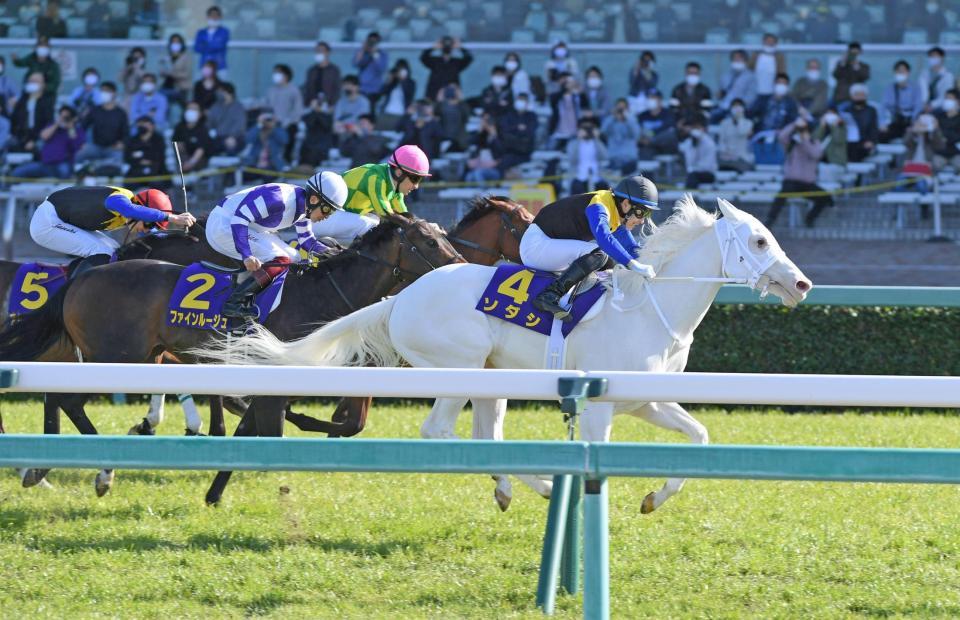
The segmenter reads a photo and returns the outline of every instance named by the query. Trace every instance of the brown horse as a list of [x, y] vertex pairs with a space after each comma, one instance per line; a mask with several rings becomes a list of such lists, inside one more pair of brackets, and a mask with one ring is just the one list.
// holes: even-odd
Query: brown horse
[[[42, 308], [0, 331], [0, 359], [34, 361], [54, 350], [76, 348], [87, 362], [151, 363], [164, 352], [178, 356], [221, 335], [215, 332], [166, 325], [167, 305], [183, 267], [154, 260], [128, 260], [98, 267], [79, 276]], [[280, 305], [264, 322], [264, 326], [286, 341], [307, 335], [319, 323], [329, 321], [377, 301], [400, 283], [408, 282], [431, 270], [455, 262], [464, 262], [437, 226], [423, 220], [395, 216], [387, 218], [349, 249], [315, 267], [289, 273]], [[244, 416], [240, 427], [254, 434], [281, 436], [284, 413], [251, 407]], [[70, 417], [82, 434], [95, 434], [96, 430], [81, 408]], [[113, 471], [100, 471], [96, 481], [98, 495], [106, 493], [113, 481]], [[39, 482], [47, 472], [37, 469], [29, 473], [31, 480]], [[197, 361], [183, 355], [181, 362]]]
[[472, 208], [461, 220], [448, 235], [448, 238], [469, 262], [484, 265], [492, 265], [499, 261], [521, 262], [519, 251], [519, 245], [523, 234], [533, 221], [533, 215], [522, 206], [506, 197], [500, 196], [480, 196], [469, 202]]

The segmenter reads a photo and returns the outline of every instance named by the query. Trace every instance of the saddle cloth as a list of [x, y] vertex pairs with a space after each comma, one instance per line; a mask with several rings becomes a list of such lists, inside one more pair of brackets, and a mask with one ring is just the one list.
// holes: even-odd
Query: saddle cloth
[[[194, 263], [183, 269], [171, 296], [168, 306], [167, 325], [196, 329], [219, 330], [233, 329], [236, 322], [228, 319], [222, 315], [222, 309], [232, 290], [233, 273], [209, 267], [201, 263]], [[255, 305], [259, 312], [258, 322], [262, 323], [280, 303], [287, 272], [285, 270], [264, 290], [255, 297]]]
[[12, 316], [27, 314], [41, 308], [67, 281], [67, 271], [65, 266], [31, 262], [21, 265], [15, 275], [11, 285], [8, 307], [8, 313]]
[[[532, 303], [533, 299], [557, 277], [549, 272], [538, 271], [520, 265], [505, 264], [498, 266], [475, 308], [485, 314], [534, 331], [549, 336], [553, 319], [551, 314], [536, 309]], [[590, 312], [595, 306], [599, 309], [597, 302], [604, 294], [605, 288], [594, 281], [595, 285], [573, 297], [571, 319], [562, 322], [561, 333], [564, 338], [580, 323], [591, 318], [597, 312]]]

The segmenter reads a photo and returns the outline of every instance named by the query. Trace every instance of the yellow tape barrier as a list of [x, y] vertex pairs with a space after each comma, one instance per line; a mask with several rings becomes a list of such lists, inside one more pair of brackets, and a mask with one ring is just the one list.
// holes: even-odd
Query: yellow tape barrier
[[[842, 194], [863, 193], [911, 185], [932, 178], [924, 176], [913, 176], [907, 178], [868, 185], [819, 191], [776, 193], [779, 198], [810, 198]], [[279, 171], [250, 167], [223, 167], [187, 173], [188, 177], [205, 177], [234, 173], [239, 169], [246, 173], [263, 176], [293, 179], [306, 179], [312, 175], [291, 171]], [[461, 181], [439, 182], [431, 182], [423, 187], [430, 189], [443, 189], [447, 188], [501, 186], [505, 183], [520, 183], [533, 184], [565, 179], [562, 174], [553, 176], [522, 179], [505, 179], [493, 181], [473, 182]], [[170, 174], [140, 177], [110, 177], [120, 179], [126, 184], [141, 184], [162, 181], [170, 181], [180, 176]], [[0, 180], [4, 182], [59, 184], [70, 179], [48, 178], [30, 178], [7, 176], [0, 176]], [[700, 194], [716, 195], [716, 190], [689, 189], [679, 186], [659, 185], [660, 190], [674, 190], [685, 191], [695, 195]]]

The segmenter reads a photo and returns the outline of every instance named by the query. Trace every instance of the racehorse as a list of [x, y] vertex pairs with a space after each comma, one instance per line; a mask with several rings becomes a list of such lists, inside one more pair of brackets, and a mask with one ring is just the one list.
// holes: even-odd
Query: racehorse
[[[0, 359], [18, 361], [36, 360], [56, 349], [77, 349], [86, 362], [152, 363], [164, 351], [184, 362], [194, 362], [195, 358], [182, 352], [206, 346], [222, 335], [210, 330], [198, 330], [167, 325], [168, 302], [184, 267], [154, 260], [127, 260], [89, 270], [63, 287], [64, 293], [0, 332]], [[463, 260], [444, 237], [440, 228], [423, 220], [392, 215], [364, 236], [355, 246], [313, 268], [289, 272], [280, 304], [263, 323], [283, 340], [303, 337], [318, 323], [331, 320], [377, 300], [401, 283], [411, 281], [435, 268]], [[283, 412], [250, 407], [239, 425], [254, 434], [281, 436], [284, 417]], [[95, 434], [96, 430], [81, 408], [70, 417], [82, 434]], [[113, 471], [105, 470], [98, 473], [95, 483], [99, 496], [106, 493], [113, 481]], [[30, 480], [40, 481], [48, 472], [33, 469]]]
[[469, 263], [491, 265], [499, 261], [507, 261], [520, 263], [519, 246], [523, 234], [533, 221], [534, 216], [521, 205], [504, 196], [479, 196], [470, 201], [471, 209], [448, 234], [448, 238]]
[[[666, 372], [680, 372], [685, 368], [694, 331], [708, 311], [724, 278], [742, 279], [755, 288], [775, 293], [790, 308], [803, 301], [813, 285], [782, 251], [772, 234], [755, 218], [722, 199], [718, 200], [722, 219], [700, 208], [689, 195], [680, 200], [667, 222], [647, 236], [639, 261], [653, 265], [659, 275], [653, 282], [618, 266], [607, 280], [598, 315], [575, 328], [567, 338], [566, 367], [570, 369]], [[415, 367], [496, 368], [542, 368], [547, 337], [474, 310], [495, 270], [475, 265], [457, 265], [431, 272], [397, 295], [326, 325], [304, 339], [283, 343], [261, 328], [231, 343], [220, 342], [204, 353], [213, 360], [245, 363], [340, 366], [374, 361], [386, 366], [405, 362]], [[581, 437], [586, 441], [609, 441], [613, 413], [629, 413], [662, 427], [685, 433], [693, 443], [707, 444], [707, 429], [676, 403], [590, 403], [581, 419]], [[467, 399], [438, 399], [420, 431], [425, 438], [454, 437], [455, 420]], [[474, 438], [502, 439], [507, 400], [476, 399]], [[661, 489], [644, 497], [641, 512], [649, 513], [682, 488], [683, 479], [669, 479]], [[507, 477], [497, 475], [495, 498], [505, 511], [513, 494]], [[550, 483], [535, 478], [521, 478], [543, 495], [549, 496]]]

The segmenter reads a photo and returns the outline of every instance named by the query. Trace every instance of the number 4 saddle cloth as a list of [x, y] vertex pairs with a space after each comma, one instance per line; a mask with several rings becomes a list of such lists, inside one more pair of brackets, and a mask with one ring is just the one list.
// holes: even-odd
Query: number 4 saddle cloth
[[[505, 264], [498, 267], [477, 304], [476, 310], [488, 315], [548, 336], [550, 335], [553, 316], [549, 313], [538, 310], [533, 306], [533, 299], [549, 285], [556, 277], [554, 273], [539, 271], [522, 266]], [[606, 290], [604, 286], [596, 285], [573, 297], [571, 319], [562, 323], [562, 334], [565, 338], [579, 323], [590, 318], [597, 313], [588, 314], [596, 306]]]
[[8, 306], [8, 313], [12, 316], [16, 316], [29, 313], [37, 310], [45, 304], [67, 281], [67, 270], [65, 266], [30, 262], [21, 265], [15, 275], [11, 285]]
[[[195, 329], [218, 330], [234, 329], [236, 321], [227, 319], [222, 313], [222, 309], [232, 290], [234, 272], [221, 270], [201, 263], [194, 263], [183, 269], [168, 303], [167, 325]], [[258, 322], [262, 323], [279, 304], [287, 272], [284, 271], [264, 290], [256, 296], [254, 303], [259, 312]]]

